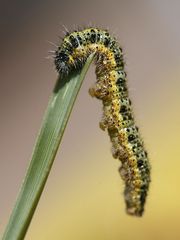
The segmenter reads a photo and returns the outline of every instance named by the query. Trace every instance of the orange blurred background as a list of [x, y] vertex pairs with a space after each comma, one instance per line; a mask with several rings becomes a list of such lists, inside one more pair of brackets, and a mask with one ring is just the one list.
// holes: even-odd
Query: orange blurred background
[[180, 192], [177, 187], [180, 182], [180, 149], [179, 145], [180, 133], [180, 113], [179, 109], [180, 97], [180, 30], [179, 26], [180, 18], [180, 2], [176, 0], [144, 1], [140, 0], [83, 1], [79, 0], [73, 1], [19, 1], [1, 1], [0, 15], [1, 21], [0, 38], [0, 131], [1, 135], [0, 142], [0, 232], [3, 233], [26, 170], [47, 103], [57, 77], [54, 67], [53, 61], [46, 59], [49, 50], [55, 49], [48, 41], [59, 44], [59, 37], [63, 36], [63, 24], [71, 30], [91, 24], [98, 27], [107, 28], [118, 38], [124, 50], [131, 98], [133, 103], [137, 124], [140, 128], [149, 154], [152, 167], [152, 181], [144, 215], [141, 219], [126, 215], [123, 194], [124, 186], [118, 172], [120, 163], [111, 156], [111, 145], [108, 135], [99, 129], [98, 125], [102, 111], [102, 103], [88, 96], [88, 88], [95, 82], [94, 66], [90, 69], [80, 92], [72, 113], [50, 175], [26, 237], [27, 240], [33, 239], [44, 240], [55, 239], [72, 240], [111, 240], [174, 239], [180, 239]]

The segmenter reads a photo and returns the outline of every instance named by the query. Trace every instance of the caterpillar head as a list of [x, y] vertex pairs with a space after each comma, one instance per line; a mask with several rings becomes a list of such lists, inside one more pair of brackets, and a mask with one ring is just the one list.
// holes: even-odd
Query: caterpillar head
[[56, 69], [58, 72], [59, 73], [63, 75], [65, 74], [66, 76], [69, 72], [69, 57], [67, 53], [63, 51], [58, 51], [58, 49], [55, 53], [54, 64], [55, 62]]

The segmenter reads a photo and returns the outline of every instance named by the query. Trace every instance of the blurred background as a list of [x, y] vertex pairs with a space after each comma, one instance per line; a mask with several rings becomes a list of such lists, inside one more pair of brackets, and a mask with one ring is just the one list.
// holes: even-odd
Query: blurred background
[[110, 149], [111, 145], [107, 134], [99, 129], [98, 124], [101, 117], [102, 105], [100, 101], [91, 98], [88, 94], [88, 88], [95, 82], [94, 65], [90, 69], [77, 99], [51, 172], [33, 219], [26, 236], [27, 240], [35, 239], [42, 240], [56, 239], [71, 240], [96, 240], [165, 239], [180, 239], [180, 191], [178, 185], [180, 181], [180, 149], [179, 144], [180, 136], [180, 30], [180, 0], [154, 0], [139, 0], [83, 1], [79, 0], [53, 1], [1, 0], [0, 6], [0, 131], [0, 232], [3, 233], [27, 168], [35, 141], [49, 97], [57, 78], [57, 74], [52, 60], [47, 59], [48, 51], [56, 48], [48, 42], [58, 44], [63, 36], [63, 25], [72, 30], [91, 24], [98, 27], [107, 28], [117, 37], [125, 52], [126, 69], [128, 75], [130, 94], [133, 104], [137, 124], [140, 128], [149, 154], [152, 167], [152, 181], [143, 218], [137, 218], [126, 215], [123, 194], [124, 186], [118, 172], [120, 163], [112, 157]]

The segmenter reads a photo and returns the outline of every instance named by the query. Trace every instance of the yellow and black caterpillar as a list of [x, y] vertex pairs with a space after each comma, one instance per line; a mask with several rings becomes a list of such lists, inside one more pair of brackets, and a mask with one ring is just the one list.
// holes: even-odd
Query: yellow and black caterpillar
[[112, 152], [113, 156], [121, 161], [120, 174], [125, 183], [125, 189], [124, 191], [127, 213], [137, 216], [142, 216], [150, 181], [150, 167], [147, 155], [147, 153], [144, 148], [143, 142], [140, 136], [138, 128], [135, 124], [130, 100], [128, 96], [127, 80], [124, 68], [123, 54], [121, 48], [114, 37], [111, 37], [108, 31], [95, 28], [88, 28], [81, 31], [75, 31], [71, 33], [67, 33], [61, 44], [55, 52], [55, 56], [54, 60], [57, 71], [62, 75], [67, 74], [74, 69], [81, 69], [90, 53], [95, 53], [96, 74], [97, 80], [94, 86], [89, 91], [91, 95], [103, 101], [103, 116], [99, 126], [104, 130], [107, 129], [109, 135], [112, 143]]

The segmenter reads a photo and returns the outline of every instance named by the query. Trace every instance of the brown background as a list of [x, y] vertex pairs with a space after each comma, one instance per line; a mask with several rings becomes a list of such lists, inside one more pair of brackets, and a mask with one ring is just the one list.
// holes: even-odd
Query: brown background
[[87, 91], [95, 80], [94, 67], [89, 71], [76, 103], [66, 130], [61, 147], [59, 151], [46, 186], [29, 230], [26, 239], [57, 239], [70, 240], [95, 239], [100, 240], [139, 239], [180, 239], [179, 219], [180, 215], [180, 194], [179, 187], [180, 177], [179, 170], [180, 166], [179, 155], [180, 113], [179, 109], [180, 93], [180, 1], [156, 0], [83, 1], [44, 1], [4, 1], [0, 4], [0, 154], [0, 231], [3, 232], [27, 168], [36, 137], [48, 99], [57, 77], [52, 60], [46, 60], [49, 50], [55, 49], [48, 41], [58, 44], [59, 36], [63, 36], [63, 24], [72, 31], [79, 26], [86, 26], [91, 23], [95, 26], [107, 28], [118, 38], [124, 50], [131, 98], [133, 103], [137, 121], [145, 140], [152, 166], [152, 182], [144, 216], [139, 219], [128, 216], [124, 212], [123, 184], [118, 173], [119, 162], [112, 158], [110, 150], [110, 144], [107, 134], [99, 130], [98, 123], [101, 116], [101, 103], [89, 97]]

